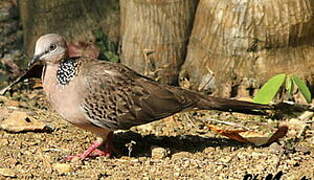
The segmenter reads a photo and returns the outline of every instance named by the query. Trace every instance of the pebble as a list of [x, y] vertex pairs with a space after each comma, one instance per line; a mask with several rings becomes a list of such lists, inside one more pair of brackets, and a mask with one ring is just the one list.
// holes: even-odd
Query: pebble
[[175, 172], [174, 175], [175, 177], [179, 177], [180, 175], [180, 173], [179, 172]]
[[216, 151], [215, 147], [208, 147], [206, 148], [205, 148], [203, 152], [206, 154], [214, 153]]
[[8, 139], [0, 139], [0, 146], [5, 146], [9, 144], [9, 143]]
[[1, 176], [15, 178], [16, 176], [16, 172], [11, 169], [7, 168], [0, 168], [0, 174]]
[[273, 143], [268, 147], [271, 152], [276, 153], [282, 153], [284, 150], [282, 146], [275, 142], [276, 143]]
[[228, 156], [224, 156], [219, 160], [223, 163], [229, 163], [232, 159], [232, 157]]
[[162, 148], [164, 147], [159, 147], [153, 146], [151, 151], [152, 153], [151, 155], [153, 159], [163, 159], [168, 156], [169, 156], [170, 152], [170, 150], [168, 149]]
[[63, 163], [55, 163], [57, 164], [53, 164], [53, 166], [52, 166], [54, 170], [56, 170], [59, 174], [63, 174], [72, 172], [73, 170], [73, 169], [69, 164]]
[[137, 132], [138, 131], [147, 132], [151, 132], [155, 129], [154, 128], [153, 124], [149, 123], [148, 124], [144, 124], [136, 127]]
[[310, 154], [311, 152], [311, 148], [307, 146], [303, 145], [297, 145], [296, 147], [295, 145], [295, 150], [304, 154]]

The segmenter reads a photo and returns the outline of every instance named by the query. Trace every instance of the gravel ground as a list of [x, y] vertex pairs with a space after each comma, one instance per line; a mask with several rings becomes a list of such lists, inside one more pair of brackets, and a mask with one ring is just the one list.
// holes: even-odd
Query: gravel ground
[[[299, 180], [314, 179], [314, 124], [308, 123], [306, 128], [301, 128], [305, 123], [301, 121], [289, 124], [289, 134], [277, 143], [262, 147], [236, 142], [209, 130], [206, 125], [210, 123], [209, 118], [225, 121], [234, 122], [251, 129], [266, 133], [275, 129], [281, 122], [291, 120], [287, 119], [274, 120], [267, 117], [262, 117], [209, 111], [182, 113], [175, 116], [142, 126], [135, 127], [128, 131], [119, 131], [114, 133], [114, 146], [121, 152], [117, 153], [111, 158], [100, 157], [83, 161], [77, 160], [66, 162], [63, 158], [70, 154], [76, 154], [85, 150], [95, 139], [94, 135], [79, 129], [69, 124], [50, 109], [41, 89], [31, 89], [24, 85], [20, 85], [15, 89], [24, 89], [22, 90], [9, 92], [7, 97], [0, 96], [0, 126], [3, 125], [9, 114], [22, 111], [32, 118], [48, 126], [43, 131], [11, 133], [0, 129], [0, 180], [5, 179], [145, 179], [255, 179], [284, 179]], [[20, 66], [23, 58], [21, 50], [16, 50], [20, 43], [22, 38], [17, 16], [16, 1], [0, 1], [0, 7], [1, 11], [0, 26], [6, 28], [1, 33], [0, 53], [1, 61], [5, 66], [0, 68], [0, 87], [7, 85], [6, 81], [13, 78], [19, 74], [16, 64]], [[231, 127], [219, 124], [217, 126], [224, 129]], [[309, 118], [307, 122], [313, 122], [313, 118]], [[12, 74], [7, 74], [8, 70]]]
[[[32, 132], [10, 133], [0, 129], [0, 179], [118, 179], [255, 179], [270, 179], [276, 175], [282, 179], [314, 179], [314, 125], [310, 124], [302, 134], [290, 126], [289, 135], [278, 142], [265, 147], [258, 147], [251, 144], [244, 144], [229, 139], [208, 130], [206, 125], [209, 121], [204, 120], [210, 118], [239, 123], [248, 128], [267, 132], [269, 128], [275, 128], [281, 120], [275, 120], [264, 117], [208, 111], [183, 113], [155, 122], [143, 126], [135, 127], [128, 131], [119, 131], [114, 133], [114, 145], [121, 152], [114, 154], [113, 158], [100, 157], [83, 161], [77, 160], [67, 162], [63, 160], [66, 155], [80, 153], [95, 139], [94, 135], [79, 129], [66, 122], [50, 109], [41, 89], [27, 90], [11, 93], [7, 99], [1, 100], [1, 120], [6, 120], [6, 114], [19, 110], [26, 111], [32, 117], [50, 126], [42, 131]], [[231, 128], [224, 125], [217, 125], [222, 128]]]

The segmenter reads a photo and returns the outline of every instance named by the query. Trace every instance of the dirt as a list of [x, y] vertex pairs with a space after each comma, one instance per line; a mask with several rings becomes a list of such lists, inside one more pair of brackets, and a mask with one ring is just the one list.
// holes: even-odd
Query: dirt
[[[240, 143], [229, 139], [207, 129], [206, 124], [211, 123], [208, 118], [238, 123], [247, 128], [266, 132], [278, 126], [283, 120], [257, 116], [208, 111], [181, 113], [174, 116], [126, 131], [119, 131], [114, 133], [114, 145], [120, 152], [110, 158], [100, 157], [83, 161], [77, 160], [68, 162], [64, 160], [67, 155], [81, 153], [96, 139], [94, 135], [73, 126], [65, 121], [58, 115], [51, 110], [41, 89], [31, 89], [26, 85], [20, 85], [16, 88], [24, 90], [12, 91], [7, 94], [7, 100], [2, 100], [1, 108], [2, 120], [5, 119], [4, 108], [12, 111], [21, 110], [26, 111], [39, 121], [44, 122], [48, 127], [41, 131], [31, 132], [11, 133], [0, 129], [0, 179], [130, 179], [255, 179], [263, 179], [277, 176], [281, 179], [305, 179], [314, 178], [314, 125], [310, 124], [303, 133], [295, 132], [292, 127], [287, 136], [279, 141], [268, 146], [258, 147], [251, 144]], [[222, 128], [230, 128], [230, 126], [218, 124]]]
[[[95, 139], [94, 135], [73, 126], [65, 121], [49, 107], [44, 94], [41, 88], [34, 88], [34, 82], [25, 81], [6, 94], [6, 97], [0, 97], [0, 125], [7, 119], [7, 114], [16, 111], [22, 111], [33, 118], [46, 124], [46, 128], [36, 131], [13, 133], [0, 129], [0, 180], [5, 179], [142, 179], [150, 180], [155, 179], [266, 179], [307, 179], [314, 178], [314, 131], [313, 118], [307, 120], [307, 127], [304, 131], [294, 127], [302, 122], [291, 125], [287, 136], [270, 145], [261, 147], [250, 144], [236, 142], [209, 130], [205, 124], [214, 124], [209, 118], [223, 121], [234, 122], [250, 129], [266, 133], [271, 132], [281, 123], [290, 119], [277, 119], [266, 117], [209, 111], [180, 113], [174, 116], [126, 131], [119, 131], [114, 133], [114, 146], [120, 151], [110, 158], [100, 157], [83, 161], [77, 160], [68, 162], [63, 159], [68, 155], [72, 155], [83, 152]], [[18, 23], [16, 1], [5, 2], [1, 1], [0, 6], [1, 12], [0, 25], [7, 28], [1, 32], [0, 55], [1, 59], [0, 76], [0, 88], [5, 86], [18, 75], [16, 65], [23, 66], [26, 62], [20, 49], [22, 36], [21, 25]], [[219, 127], [227, 129], [232, 127], [215, 123]]]

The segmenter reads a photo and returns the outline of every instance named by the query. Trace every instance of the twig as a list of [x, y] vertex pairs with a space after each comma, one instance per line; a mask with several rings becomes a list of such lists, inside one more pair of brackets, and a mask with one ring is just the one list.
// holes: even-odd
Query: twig
[[212, 121], [223, 124], [229, 125], [235, 127], [244, 129], [248, 131], [250, 130], [250, 129], [240, 124], [235, 123], [226, 121], [223, 121], [211, 118], [207, 118], [204, 120], [208, 121]]

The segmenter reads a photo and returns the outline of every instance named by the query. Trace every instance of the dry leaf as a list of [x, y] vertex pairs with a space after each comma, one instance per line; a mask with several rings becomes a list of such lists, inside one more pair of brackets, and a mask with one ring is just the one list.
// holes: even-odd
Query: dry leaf
[[242, 130], [224, 130], [219, 128], [212, 125], [207, 125], [208, 128], [222, 135], [234, 140], [239, 141], [237, 142], [247, 143], [249, 142], [254, 144], [258, 146], [272, 144], [270, 143], [274, 142], [283, 137], [287, 134], [288, 130], [288, 126], [282, 126], [278, 127], [278, 130], [271, 136], [252, 131]]
[[246, 139], [239, 135], [239, 133], [247, 131], [245, 130], [226, 130], [220, 129], [216, 127], [213, 125], [207, 125], [207, 126], [209, 129], [214, 131], [217, 132], [217, 133], [230, 138], [231, 139], [241, 142], [245, 143], [249, 142]]
[[0, 168], [0, 176], [8, 177], [15, 178], [16, 177], [16, 173], [13, 169], [5, 168]]
[[6, 106], [10, 106], [17, 107], [21, 106], [22, 103], [18, 101], [12, 100], [4, 96], [0, 96], [0, 102], [4, 104]]
[[268, 141], [269, 137], [264, 135], [265, 134], [258, 133], [260, 132], [247, 131], [245, 132], [240, 133], [240, 136], [244, 138], [249, 142], [254, 144], [258, 146], [266, 144]]
[[0, 127], [2, 129], [11, 132], [18, 132], [33, 131], [44, 130], [46, 126], [45, 123], [42, 122], [37, 120], [30, 116], [25, 112], [19, 111], [13, 111], [12, 113], [8, 115], [8, 118], [7, 118], [1, 122]]
[[277, 131], [271, 136], [266, 144], [272, 144], [270, 143], [274, 142], [283, 137], [286, 136], [287, 132], [288, 134], [289, 127], [285, 125], [281, 126], [279, 126]]

